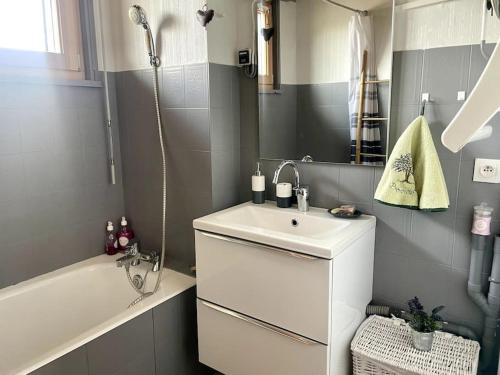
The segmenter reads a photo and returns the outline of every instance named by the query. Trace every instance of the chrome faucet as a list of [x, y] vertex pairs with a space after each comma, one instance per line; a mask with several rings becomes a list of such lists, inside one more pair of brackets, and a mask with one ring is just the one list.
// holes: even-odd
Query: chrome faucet
[[152, 264], [152, 271], [155, 272], [159, 271], [160, 265], [160, 256], [154, 251], [149, 254], [142, 254], [139, 250], [137, 242], [127, 247], [125, 251], [125, 255], [121, 257], [116, 260], [117, 267], [123, 267], [124, 265], [127, 270], [131, 266], [137, 266], [143, 261]]
[[297, 165], [294, 161], [290, 160], [283, 160], [279, 165], [275, 171], [273, 181], [272, 181], [275, 186], [278, 182], [279, 176], [281, 172], [285, 166], [289, 166], [293, 168], [295, 177], [294, 180], [294, 185], [293, 189], [297, 197], [298, 209], [301, 212], [307, 212], [309, 209], [309, 186], [300, 186], [300, 177]]
[[300, 185], [300, 177], [297, 165], [294, 161], [290, 160], [283, 160], [279, 165], [275, 171], [273, 181], [272, 181], [275, 186], [278, 182], [279, 176], [284, 167], [288, 165], [293, 168], [295, 176], [294, 187], [294, 189], [297, 189]]

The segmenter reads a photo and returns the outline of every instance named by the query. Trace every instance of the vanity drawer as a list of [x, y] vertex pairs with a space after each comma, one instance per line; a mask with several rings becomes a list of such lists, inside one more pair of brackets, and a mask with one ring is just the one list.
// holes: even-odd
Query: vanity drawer
[[225, 374], [238, 375], [326, 375], [328, 367], [328, 346], [302, 337], [205, 301], [197, 300], [199, 358], [201, 362]]
[[331, 272], [331, 261], [232, 238], [196, 231], [197, 293], [200, 298], [315, 340], [328, 345]]

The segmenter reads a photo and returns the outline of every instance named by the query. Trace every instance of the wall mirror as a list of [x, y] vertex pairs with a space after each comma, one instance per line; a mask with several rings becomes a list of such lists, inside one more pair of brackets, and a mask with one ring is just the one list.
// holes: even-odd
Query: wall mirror
[[257, 3], [258, 77], [260, 158], [265, 159], [287, 159], [303, 161], [376, 165], [385, 165], [389, 124], [390, 103], [389, 96], [391, 84], [393, 0], [264, 0]]

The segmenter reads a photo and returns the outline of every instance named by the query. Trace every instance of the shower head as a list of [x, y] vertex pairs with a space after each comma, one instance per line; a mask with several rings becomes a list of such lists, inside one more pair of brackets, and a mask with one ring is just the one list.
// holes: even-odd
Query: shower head
[[137, 25], [142, 26], [145, 30], [145, 39], [147, 50], [150, 60], [150, 65], [156, 68], [160, 66], [160, 60], [156, 53], [154, 41], [152, 34], [144, 9], [138, 5], [132, 5], [129, 9], [129, 17], [132, 22]]
[[150, 28], [149, 27], [144, 9], [138, 5], [132, 5], [129, 9], [128, 15], [129, 14], [130, 19], [134, 24], [142, 26], [146, 29]]

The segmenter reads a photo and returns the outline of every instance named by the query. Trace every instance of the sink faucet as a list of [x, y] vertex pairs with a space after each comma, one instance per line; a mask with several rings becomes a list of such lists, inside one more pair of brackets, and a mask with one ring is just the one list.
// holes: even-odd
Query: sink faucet
[[131, 266], [135, 266], [139, 265], [143, 261], [152, 264], [152, 271], [155, 272], [159, 271], [160, 265], [160, 258], [158, 254], [154, 251], [149, 254], [143, 254], [139, 251], [138, 247], [138, 243], [136, 242], [126, 248], [125, 255], [121, 257], [116, 260], [117, 267], [123, 267], [124, 265], [127, 270]]
[[290, 160], [283, 160], [279, 165], [275, 171], [273, 181], [272, 181], [275, 186], [278, 182], [279, 176], [284, 167], [289, 166], [293, 168], [295, 176], [294, 181], [294, 185], [293, 189], [297, 197], [298, 209], [301, 212], [307, 212], [309, 209], [309, 186], [300, 186], [300, 177], [297, 165], [294, 161]]
[[294, 161], [290, 160], [283, 160], [279, 165], [275, 171], [273, 181], [272, 181], [275, 186], [278, 182], [279, 176], [284, 167], [288, 165], [289, 166], [293, 168], [295, 176], [294, 187], [294, 189], [297, 189], [300, 185], [300, 177], [297, 165]]

